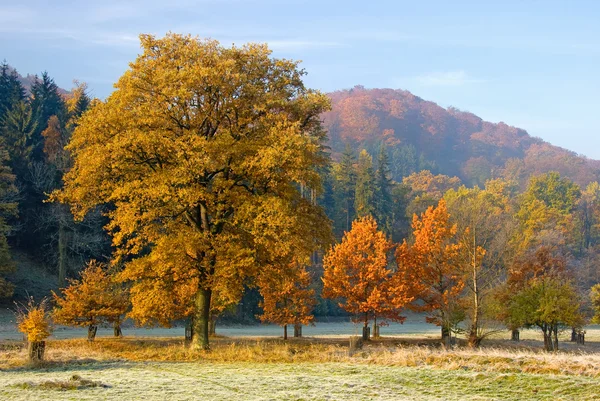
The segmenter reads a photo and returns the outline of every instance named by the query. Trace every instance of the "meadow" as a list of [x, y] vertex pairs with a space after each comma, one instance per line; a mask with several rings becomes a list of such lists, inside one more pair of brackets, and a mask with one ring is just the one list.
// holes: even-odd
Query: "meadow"
[[0, 330], [0, 400], [50, 399], [55, 400], [116, 400], [131, 399], [160, 400], [213, 399], [274, 400], [500, 400], [594, 400], [600, 398], [600, 331], [596, 326], [588, 328], [588, 341], [584, 347], [563, 340], [561, 351], [554, 354], [543, 352], [540, 335], [535, 331], [525, 331], [519, 343], [509, 342], [507, 332], [500, 333], [479, 349], [470, 349], [460, 345], [449, 350], [439, 345], [437, 328], [420, 322], [415, 316], [404, 325], [384, 327], [381, 339], [372, 341], [350, 356], [348, 349], [348, 336], [355, 334], [355, 324], [344, 322], [319, 323], [313, 327], [305, 327], [304, 338], [281, 341], [281, 329], [274, 326], [225, 326], [218, 329], [219, 335], [212, 339], [212, 351], [195, 351], [183, 346], [183, 329], [125, 329], [125, 338], [113, 339], [107, 330], [102, 332], [93, 344], [84, 340], [84, 329], [58, 328], [57, 333], [47, 343], [46, 361], [36, 365], [28, 364], [23, 344], [11, 330], [9, 318], [5, 315]]

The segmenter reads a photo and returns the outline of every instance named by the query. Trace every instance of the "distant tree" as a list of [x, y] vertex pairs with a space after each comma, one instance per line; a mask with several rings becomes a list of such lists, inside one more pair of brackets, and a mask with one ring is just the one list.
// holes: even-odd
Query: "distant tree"
[[47, 72], [43, 72], [41, 78], [37, 78], [30, 87], [31, 97], [31, 106], [36, 122], [36, 129], [33, 134], [32, 139], [33, 146], [32, 157], [34, 161], [43, 161], [43, 148], [44, 142], [41, 134], [47, 127], [51, 116], [58, 116], [62, 119], [65, 114], [65, 103], [59, 92], [58, 87], [54, 81]]
[[287, 340], [288, 335], [287, 330], [287, 325], [305, 325], [311, 323], [314, 318], [312, 311], [316, 303], [315, 295], [315, 291], [310, 288], [311, 280], [310, 275], [302, 265], [295, 261], [290, 263], [282, 265], [280, 271], [275, 274], [276, 270], [267, 274], [259, 276], [258, 283], [259, 289], [263, 299], [260, 306], [264, 312], [259, 316], [261, 321], [268, 321], [284, 327], [284, 340]]
[[392, 247], [392, 243], [386, 238], [385, 234], [378, 230], [376, 222], [370, 215], [354, 222], [351, 230], [346, 233], [341, 243], [334, 246], [324, 257], [323, 294], [324, 298], [341, 299], [339, 306], [348, 312], [355, 315], [355, 320], [364, 322], [363, 337], [368, 340], [368, 327], [369, 321], [373, 320], [376, 328], [378, 318], [382, 321], [389, 320], [403, 322], [405, 318], [400, 315], [402, 309], [411, 299], [406, 290], [407, 284], [392, 280], [394, 273], [388, 264], [388, 254]]
[[520, 235], [518, 241], [522, 250], [534, 247], [549, 236], [560, 236], [567, 247], [573, 247], [577, 237], [574, 232], [575, 224], [574, 214], [581, 195], [578, 185], [566, 178], [561, 178], [557, 171], [535, 176], [530, 179], [529, 185], [521, 200], [519, 209], [516, 216], [520, 222]]
[[587, 186], [581, 195], [578, 206], [578, 212], [579, 226], [581, 230], [581, 251], [586, 250], [600, 243], [600, 185], [598, 182], [594, 181]]
[[397, 272], [397, 277], [400, 283], [416, 301], [410, 305], [413, 310], [428, 313], [427, 321], [441, 327], [442, 340], [446, 341], [450, 337], [451, 329], [464, 319], [464, 310], [460, 300], [465, 285], [461, 259], [462, 245], [456, 237], [457, 225], [450, 222], [450, 216], [447, 210], [446, 203], [442, 198], [434, 209], [431, 205], [420, 217], [414, 214], [412, 226], [414, 239], [410, 243], [405, 240], [396, 250]]
[[18, 213], [17, 208], [18, 208], [17, 199], [18, 193], [15, 184], [15, 178], [7, 164], [8, 155], [0, 140], [0, 298], [6, 298], [12, 296], [15, 287], [4, 278], [6, 274], [14, 271], [15, 266], [12, 260], [7, 239], [11, 229], [8, 221], [12, 218], [16, 217]]
[[107, 272], [105, 267], [96, 261], [91, 261], [86, 268], [82, 271], [80, 280], [69, 280], [69, 285], [61, 290], [60, 294], [52, 293], [56, 306], [53, 313], [54, 322], [70, 326], [88, 327], [88, 341], [94, 341], [98, 326], [105, 323], [109, 323], [116, 326], [115, 334], [120, 336], [120, 323], [128, 308], [129, 302], [127, 293], [121, 284], [116, 282], [114, 278]]
[[509, 270], [506, 283], [498, 289], [497, 295], [498, 305], [498, 316], [510, 329], [515, 330], [521, 327], [538, 326], [543, 332], [544, 336], [545, 348], [550, 351], [558, 349], [557, 332], [563, 326], [580, 327], [583, 323], [578, 292], [575, 288], [571, 274], [567, 268], [567, 258], [563, 253], [563, 249], [559, 246], [552, 246], [545, 245], [529, 250], [517, 257]]
[[13, 106], [25, 100], [25, 90], [22, 85], [15, 70], [11, 70], [5, 60], [0, 66], [0, 126], [2, 126], [2, 122], [6, 113], [12, 110]]
[[427, 170], [423, 170], [404, 178], [403, 183], [411, 189], [408, 195], [409, 203], [406, 210], [407, 215], [412, 218], [414, 214], [419, 215], [426, 211], [428, 207], [437, 205], [438, 201], [442, 198], [444, 193], [453, 188], [457, 189], [461, 183], [459, 178], [455, 177], [451, 177], [444, 175], [435, 175]]
[[355, 208], [357, 217], [374, 216], [375, 208], [375, 178], [373, 168], [372, 157], [368, 154], [366, 150], [362, 150], [358, 158], [355, 199]]
[[600, 284], [596, 284], [591, 288], [590, 293], [590, 299], [592, 306], [594, 314], [592, 321], [596, 324], [600, 324]]
[[379, 153], [377, 161], [377, 169], [375, 173], [374, 186], [375, 193], [374, 196], [374, 214], [378, 222], [378, 224], [388, 236], [392, 236], [393, 216], [393, 207], [392, 194], [394, 187], [391, 178], [390, 167], [386, 149], [384, 144], [382, 144]]
[[411, 145], [402, 145], [393, 147], [391, 154], [391, 172], [393, 179], [399, 181], [408, 176], [419, 171], [419, 161], [415, 147]]
[[338, 205], [340, 205], [340, 217], [343, 221], [343, 231], [349, 231], [351, 228], [351, 224], [355, 216], [355, 199], [357, 178], [356, 167], [356, 157], [350, 145], [346, 143], [346, 147], [341, 159], [340, 163], [334, 166], [335, 182], [335, 191]]
[[582, 327], [584, 320], [581, 310], [581, 302], [577, 292], [571, 281], [551, 275], [545, 275], [531, 279], [519, 292], [512, 295], [507, 306], [513, 319], [522, 321], [523, 326], [536, 326], [542, 330], [545, 350], [558, 351], [558, 333], [562, 327]]
[[22, 101], [13, 105], [13, 107], [6, 113], [2, 122], [2, 135], [6, 149], [9, 155], [10, 165], [21, 181], [25, 181], [28, 168], [31, 162], [33, 147], [33, 136], [37, 129], [37, 122], [30, 106], [26, 102]]
[[492, 321], [493, 292], [506, 276], [507, 264], [512, 254], [510, 244], [516, 226], [510, 199], [511, 189], [507, 182], [499, 180], [488, 181], [486, 189], [460, 187], [457, 191], [450, 189], [444, 196], [451, 216], [450, 220], [457, 225], [457, 240], [461, 246], [460, 260], [464, 275], [466, 315], [469, 322], [468, 333], [469, 346], [478, 346], [483, 339], [495, 331], [490, 325]]

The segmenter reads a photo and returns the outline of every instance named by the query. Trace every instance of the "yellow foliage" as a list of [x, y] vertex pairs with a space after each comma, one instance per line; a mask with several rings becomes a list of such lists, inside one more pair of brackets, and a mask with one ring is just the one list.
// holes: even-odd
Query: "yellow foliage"
[[[76, 216], [82, 218], [86, 212], [101, 204], [111, 203], [109, 230], [116, 250], [116, 261], [125, 263], [120, 279], [132, 282], [132, 316], [143, 323], [169, 324], [171, 320], [195, 313], [194, 322], [206, 324], [206, 310], [216, 311], [239, 300], [245, 282], [271, 266], [274, 259], [290, 253], [289, 248], [316, 250], [329, 240], [329, 223], [322, 210], [301, 197], [298, 188], [301, 184], [320, 191], [318, 168], [327, 162], [323, 147], [324, 133], [320, 124], [320, 113], [329, 108], [329, 100], [321, 93], [305, 88], [302, 82], [303, 72], [295, 61], [272, 58], [266, 45], [250, 44], [240, 47], [225, 48], [215, 41], [174, 34], [159, 39], [147, 34], [140, 36], [143, 52], [115, 85], [116, 89], [106, 101], [95, 104], [80, 118], [68, 148], [75, 165], [65, 176], [65, 190], [54, 194], [53, 199], [70, 203]], [[209, 302], [209, 309], [199, 307]]]
[[44, 300], [38, 304], [34, 303], [33, 299], [30, 299], [27, 305], [20, 309], [17, 316], [18, 330], [26, 335], [29, 342], [38, 342], [43, 341], [51, 335], [52, 329], [46, 309], [46, 300]]
[[54, 320], [59, 323], [72, 326], [83, 326], [96, 325], [106, 322], [116, 322], [120, 320], [128, 308], [129, 300], [126, 292], [105, 270], [101, 264], [95, 261], [91, 261], [85, 270], [81, 271], [81, 280], [70, 280], [69, 286], [61, 290], [61, 295], [53, 293], [56, 308], [53, 313]]

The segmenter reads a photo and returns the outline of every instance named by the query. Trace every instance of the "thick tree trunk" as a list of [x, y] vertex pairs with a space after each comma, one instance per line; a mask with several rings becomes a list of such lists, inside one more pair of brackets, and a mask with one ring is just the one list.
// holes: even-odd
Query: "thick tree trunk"
[[287, 328], [287, 324], [283, 326], [284, 331], [283, 338], [285, 340], [289, 339], [288, 338]]
[[96, 325], [92, 324], [91, 323], [88, 327], [88, 332], [87, 339], [89, 342], [93, 342], [95, 339], [98, 327]]
[[468, 342], [468, 346], [472, 348], [475, 348], [480, 346], [482, 340], [476, 332], [471, 331], [469, 334]]
[[295, 338], [299, 338], [302, 337], [302, 325], [300, 324], [295, 324], [294, 327], [294, 336]]
[[555, 352], [558, 351], [559, 346], [558, 341], [558, 325], [554, 325], [553, 329], [554, 341], [553, 351]]
[[67, 256], [67, 233], [65, 228], [63, 224], [59, 222], [58, 239], [58, 280], [59, 288], [64, 288], [66, 284]]
[[441, 327], [441, 331], [442, 341], [444, 344], [448, 343], [450, 339], [450, 330], [447, 326], [443, 325]]
[[114, 337], [115, 337], [119, 338], [123, 336], [122, 330], [120, 322], [114, 322], [113, 327]]
[[210, 307], [212, 291], [208, 289], [200, 289], [196, 295], [194, 316], [193, 319], [192, 347], [198, 349], [202, 349], [209, 350], [209, 333], [210, 311]]
[[44, 359], [45, 349], [45, 341], [40, 341], [42, 342], [29, 342], [28, 345], [28, 352], [29, 360], [33, 362], [41, 361]]
[[570, 341], [573, 342], [577, 342], [578, 338], [578, 333], [576, 329], [574, 328], [572, 328], [571, 339]]
[[515, 341], [516, 342], [520, 341], [520, 333], [518, 329], [513, 329], [511, 333], [511, 341]]

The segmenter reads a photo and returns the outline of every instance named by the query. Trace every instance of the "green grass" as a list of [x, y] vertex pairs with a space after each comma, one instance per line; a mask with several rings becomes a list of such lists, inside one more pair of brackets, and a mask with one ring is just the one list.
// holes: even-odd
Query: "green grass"
[[[340, 363], [317, 364], [313, 363], [174, 363], [113, 362], [70, 365], [39, 370], [23, 369], [0, 371], [0, 399], [20, 400], [41, 399], [114, 400], [133, 399], [156, 400], [184, 399], [305, 400], [515, 400], [595, 400], [600, 392], [600, 380], [590, 377], [545, 375], [517, 373], [480, 372]], [[75, 374], [83, 381], [92, 381], [103, 386], [46, 387], [44, 383], [68, 383]]]

